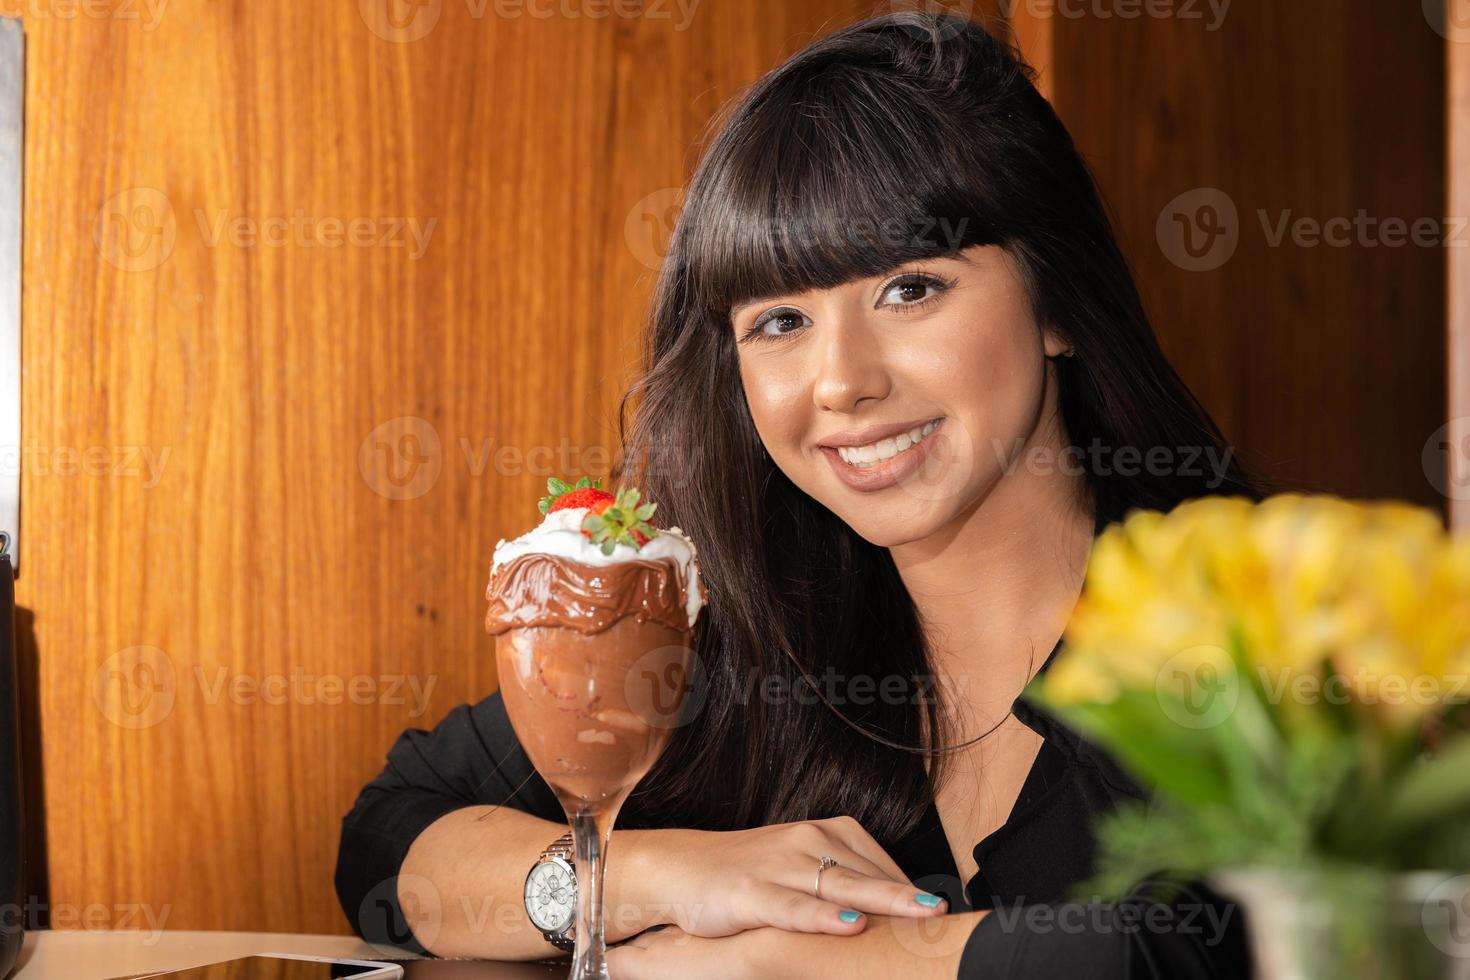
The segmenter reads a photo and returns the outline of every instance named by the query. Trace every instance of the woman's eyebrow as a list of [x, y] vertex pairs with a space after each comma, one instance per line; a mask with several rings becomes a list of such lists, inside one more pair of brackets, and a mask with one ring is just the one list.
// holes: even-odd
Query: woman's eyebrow
[[[888, 269], [867, 278], [876, 280], [892, 274], [906, 265], [948, 259], [959, 261], [968, 265], [975, 265], [972, 257], [961, 250], [950, 254], [937, 255], [900, 263]], [[787, 293], [776, 293], [749, 299], [736, 304], [731, 307], [729, 315], [732, 320], [738, 318], [742, 312], [754, 306], [772, 302], [790, 294]]]
[[736, 304], [730, 309], [730, 316], [733, 318], [737, 317], [742, 312], [754, 306], [759, 305], [777, 300], [789, 294], [783, 293], [772, 294], [754, 297]]

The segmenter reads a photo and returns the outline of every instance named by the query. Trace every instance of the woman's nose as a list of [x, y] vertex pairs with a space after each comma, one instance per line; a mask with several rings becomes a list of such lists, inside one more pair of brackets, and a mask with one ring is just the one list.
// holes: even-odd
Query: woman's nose
[[882, 359], [881, 349], [867, 327], [851, 321], [845, 323], [829, 322], [817, 346], [818, 358], [813, 386], [813, 399], [817, 408], [837, 412], [850, 412], [863, 400], [871, 398], [881, 399], [888, 394], [889, 377]]

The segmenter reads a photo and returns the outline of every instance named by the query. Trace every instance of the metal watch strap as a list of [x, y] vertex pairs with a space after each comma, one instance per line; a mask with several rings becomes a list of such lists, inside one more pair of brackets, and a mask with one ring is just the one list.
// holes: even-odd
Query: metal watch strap
[[573, 836], [572, 832], [568, 831], [549, 845], [542, 853], [541, 860], [546, 860], [552, 857], [560, 857], [571, 863], [574, 853]]
[[[573, 882], [576, 883], [575, 872], [573, 834], [569, 830], [545, 848], [538, 859], [538, 864], [554, 858], [560, 858], [573, 866]], [[576, 922], [574, 917], [566, 932], [558, 935], [543, 931], [543, 937], [554, 946], [562, 951], [573, 952], [575, 948], [574, 939]]]

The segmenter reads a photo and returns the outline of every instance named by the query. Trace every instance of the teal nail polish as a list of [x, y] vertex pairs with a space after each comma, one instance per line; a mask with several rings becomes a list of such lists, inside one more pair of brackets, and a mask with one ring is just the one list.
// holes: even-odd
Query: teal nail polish
[[845, 923], [850, 924], [857, 921], [860, 916], [860, 912], [849, 910], [845, 910], [839, 913], [839, 918]]
[[922, 906], [929, 908], [936, 908], [942, 900], [939, 896], [926, 893], [919, 893], [915, 895], [915, 901]]

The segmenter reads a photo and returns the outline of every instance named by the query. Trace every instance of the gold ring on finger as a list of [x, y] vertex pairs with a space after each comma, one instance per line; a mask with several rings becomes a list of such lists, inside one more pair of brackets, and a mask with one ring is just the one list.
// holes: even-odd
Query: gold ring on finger
[[816, 874], [813, 891], [814, 897], [820, 898], [820, 885], [822, 872], [832, 867], [838, 866], [838, 862], [829, 855], [824, 855], [819, 858], [819, 865]]

